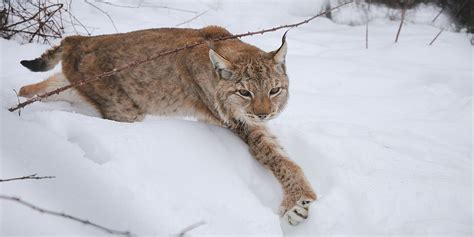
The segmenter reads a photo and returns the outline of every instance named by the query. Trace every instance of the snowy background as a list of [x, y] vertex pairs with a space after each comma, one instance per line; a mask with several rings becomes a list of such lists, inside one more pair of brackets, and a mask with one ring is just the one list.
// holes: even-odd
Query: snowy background
[[[0, 179], [34, 174], [53, 175], [55, 179], [18, 181], [0, 183], [0, 194], [16, 196], [42, 207], [74, 215], [117, 230], [128, 230], [140, 236], [156, 236], [176, 234], [189, 225], [202, 221], [206, 222], [187, 235], [265, 235], [280, 236], [303, 235], [424, 235], [471, 236], [473, 227], [472, 184], [472, 113], [473, 49], [466, 34], [445, 31], [432, 46], [427, 45], [442, 27], [449, 27], [449, 17], [442, 15], [434, 25], [431, 21], [440, 9], [425, 5], [409, 12], [398, 43], [393, 43], [398, 26], [399, 11], [372, 6], [369, 14], [362, 8], [352, 5], [333, 13], [334, 22], [323, 17], [290, 31], [287, 39], [289, 46], [287, 64], [290, 81], [290, 100], [287, 110], [268, 124], [293, 159], [300, 164], [317, 192], [320, 199], [311, 206], [309, 219], [294, 228], [276, 214], [283, 194], [277, 181], [251, 157], [245, 144], [226, 129], [193, 121], [149, 116], [142, 122], [129, 124], [100, 119], [84, 109], [65, 103], [36, 103], [22, 110], [21, 116], [6, 110], [18, 102], [13, 90], [23, 85], [38, 82], [61, 69], [40, 73], [30, 72], [19, 64], [20, 59], [34, 59], [51, 46], [36, 44], [26, 44], [0, 39], [1, 58], [0, 71], [1, 136]], [[320, 11], [323, 2], [286, 1], [280, 2], [222, 1], [174, 2], [121, 0], [112, 3], [129, 7], [120, 7], [94, 2], [111, 16], [119, 33], [138, 29], [176, 26], [198, 28], [209, 25], [221, 25], [236, 34], [300, 21]], [[69, 220], [41, 214], [14, 202], [0, 201], [0, 236], [103, 235], [101, 231]], [[92, 30], [93, 35], [117, 32], [106, 15], [82, 1], [73, 1], [72, 9], [75, 16]], [[277, 49], [283, 31], [242, 39], [267, 51]], [[365, 49], [365, 19], [369, 19], [369, 49]], [[202, 13], [199, 17], [185, 24], [180, 24]], [[67, 34], [74, 34], [73, 28], [66, 28]], [[148, 7], [148, 5], [165, 6], [169, 8]]]

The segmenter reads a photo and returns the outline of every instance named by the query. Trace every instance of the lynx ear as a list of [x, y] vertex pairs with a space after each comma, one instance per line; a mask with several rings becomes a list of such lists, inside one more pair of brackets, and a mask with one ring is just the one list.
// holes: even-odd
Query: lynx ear
[[287, 52], [287, 48], [286, 35], [288, 31], [283, 35], [282, 40], [282, 44], [279, 48], [279, 49], [273, 52], [273, 60], [278, 64], [285, 64], [285, 60]]
[[232, 63], [217, 53], [212, 49], [209, 49], [209, 57], [212, 63], [214, 68], [219, 75], [224, 79], [230, 79], [232, 75], [232, 71], [233, 67]]

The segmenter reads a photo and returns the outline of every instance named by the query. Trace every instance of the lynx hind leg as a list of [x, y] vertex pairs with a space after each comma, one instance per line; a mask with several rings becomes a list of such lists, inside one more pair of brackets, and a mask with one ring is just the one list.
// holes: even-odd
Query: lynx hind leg
[[[19, 96], [30, 98], [36, 95], [42, 94], [70, 84], [63, 73], [58, 73], [41, 82], [24, 86], [19, 90]], [[90, 102], [75, 89], [73, 87], [58, 94], [52, 95], [41, 100], [48, 102], [53, 101], [64, 101], [69, 102], [75, 104], [83, 104], [93, 106]]]

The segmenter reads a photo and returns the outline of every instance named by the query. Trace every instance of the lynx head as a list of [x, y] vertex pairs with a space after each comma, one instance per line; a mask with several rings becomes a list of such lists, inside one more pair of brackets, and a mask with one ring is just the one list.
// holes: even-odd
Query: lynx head
[[258, 56], [246, 57], [242, 57], [232, 62], [222, 56], [212, 49], [209, 52], [209, 56], [219, 80], [217, 87], [216, 97], [218, 109], [224, 120], [235, 119], [248, 122], [262, 122], [273, 118], [281, 112], [287, 103], [288, 97], [288, 78], [286, 73], [285, 58], [287, 50], [287, 44], [284, 36], [282, 40], [282, 44], [279, 49], [268, 53], [262, 52]]

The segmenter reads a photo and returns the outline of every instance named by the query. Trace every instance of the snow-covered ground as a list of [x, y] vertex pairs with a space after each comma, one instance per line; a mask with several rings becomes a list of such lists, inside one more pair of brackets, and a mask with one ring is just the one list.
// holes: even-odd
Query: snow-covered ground
[[[1, 139], [0, 178], [11, 178], [36, 173], [40, 175], [55, 175], [55, 179], [18, 181], [0, 183], [0, 194], [16, 196], [42, 207], [74, 215], [114, 229], [131, 231], [139, 236], [155, 236], [175, 234], [191, 224], [201, 221], [206, 223], [191, 231], [188, 235], [306, 235], [432, 235], [459, 236], [472, 234], [472, 181], [472, 116], [473, 48], [465, 34], [445, 31], [432, 46], [427, 45], [439, 29], [427, 23], [437, 12], [430, 7], [410, 15], [396, 45], [393, 41], [399, 23], [380, 16], [371, 18], [369, 29], [369, 50], [365, 49], [365, 25], [352, 26], [337, 24], [322, 18], [293, 30], [288, 35], [289, 50], [287, 60], [290, 83], [290, 101], [286, 111], [269, 125], [293, 159], [302, 166], [320, 199], [311, 206], [309, 220], [295, 227], [290, 226], [276, 214], [283, 194], [274, 178], [251, 157], [244, 143], [226, 129], [193, 121], [168, 118], [148, 117], [141, 123], [120, 123], [95, 117], [85, 110], [65, 103], [36, 103], [22, 110], [21, 116], [6, 110], [18, 101], [12, 89], [19, 89], [22, 85], [37, 82], [59, 70], [42, 73], [33, 73], [20, 66], [19, 60], [36, 58], [50, 46], [35, 44], [21, 45], [17, 42], [0, 39], [1, 58], [0, 93]], [[111, 15], [119, 32], [155, 27], [173, 27], [207, 10], [201, 17], [180, 26], [197, 28], [212, 24], [227, 27], [231, 32], [240, 33], [299, 21], [307, 17], [316, 6], [307, 2], [234, 2], [212, 1], [198, 2], [126, 1], [110, 1], [131, 6], [140, 2], [195, 11], [189, 12], [153, 7], [127, 8], [95, 3]], [[102, 235], [101, 231], [72, 221], [42, 214], [12, 202], [0, 200], [0, 236], [27, 236]], [[73, 13], [87, 26], [93, 27], [93, 34], [114, 33], [114, 28], [104, 14], [81, 1], [73, 1]], [[272, 50], [279, 46], [282, 31], [242, 39], [265, 50]], [[348, 10], [334, 17], [340, 21], [355, 19]]]

